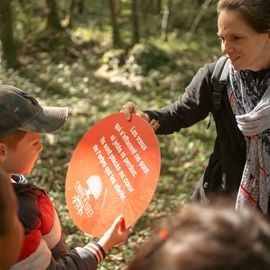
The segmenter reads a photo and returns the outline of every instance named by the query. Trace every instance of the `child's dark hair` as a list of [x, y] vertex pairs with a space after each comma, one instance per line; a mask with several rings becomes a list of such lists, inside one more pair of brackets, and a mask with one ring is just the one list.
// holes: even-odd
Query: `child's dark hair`
[[18, 130], [16, 130], [4, 136], [0, 136], [0, 143], [4, 143], [5, 144], [9, 147], [15, 149], [17, 145], [18, 142], [25, 136], [26, 132], [27, 131]]
[[218, 204], [214, 206], [208, 206], [192, 205], [183, 209], [179, 217], [171, 226], [166, 229], [167, 232], [166, 237], [156, 237], [141, 250], [130, 264], [128, 270], [137, 270], [141, 269], [156, 270], [160, 269], [173, 270], [245, 270], [265, 270], [270, 269], [270, 231], [269, 224], [256, 212], [250, 209], [243, 209], [237, 213], [231, 205], [222, 206]]

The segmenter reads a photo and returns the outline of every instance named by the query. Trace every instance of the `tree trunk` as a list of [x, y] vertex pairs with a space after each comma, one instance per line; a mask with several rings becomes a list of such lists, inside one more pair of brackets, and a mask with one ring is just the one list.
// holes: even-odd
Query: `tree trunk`
[[141, 36], [146, 37], [150, 36], [149, 35], [149, 26], [148, 28], [149, 20], [148, 21], [151, 8], [150, 5], [150, 1], [148, 0], [141, 0], [140, 3], [140, 13], [144, 15], [140, 17], [141, 32]]
[[205, 0], [205, 1], [202, 5], [197, 15], [194, 20], [188, 33], [188, 37], [191, 37], [194, 33], [200, 22], [200, 21], [202, 18], [207, 9], [210, 4], [212, 0]]
[[153, 0], [141, 0], [141, 4], [143, 12], [146, 13], [152, 13], [150, 12], [154, 13], [155, 11], [156, 10], [154, 5], [153, 4]]
[[73, 17], [75, 6], [75, 1], [77, 0], [71, 0], [69, 11], [69, 14], [67, 15], [68, 17], [68, 22], [67, 26], [68, 28], [72, 28], [73, 22]]
[[173, 0], [167, 0], [167, 4], [163, 13], [162, 19], [161, 30], [161, 38], [165, 41], [169, 40], [168, 39], [168, 29], [169, 21], [171, 13], [173, 2]]
[[139, 43], [140, 39], [139, 28], [138, 11], [137, 4], [137, 0], [132, 0], [132, 17], [131, 15], [132, 27], [133, 31], [132, 40], [133, 45], [137, 43]]
[[63, 29], [60, 22], [57, 12], [57, 8], [55, 0], [46, 0], [47, 4], [47, 6], [49, 10], [47, 18], [47, 29], [58, 30], [56, 31], [61, 30]]
[[71, 0], [69, 11], [69, 14], [67, 16], [68, 21], [67, 28], [72, 28], [73, 24], [73, 18], [76, 14], [76, 12], [80, 15], [82, 15], [84, 11], [84, 1], [82, 0]]
[[109, 1], [109, 5], [111, 17], [112, 32], [113, 46], [115, 47], [119, 47], [121, 46], [121, 42], [119, 28], [117, 18], [116, 5], [117, 7], [117, 0], [107, 0]]
[[2, 45], [3, 52], [2, 56], [4, 61], [5, 61], [8, 68], [15, 68], [19, 66], [19, 62], [16, 55], [16, 48], [13, 36], [13, 25], [11, 6], [11, 1], [9, 0], [0, 0], [0, 37]]
[[158, 0], [157, 3], [157, 13], [160, 14], [161, 14], [162, 6], [162, 0]]
[[84, 0], [78, 0], [77, 6], [78, 8], [78, 12], [79, 14], [83, 14], [84, 10]]

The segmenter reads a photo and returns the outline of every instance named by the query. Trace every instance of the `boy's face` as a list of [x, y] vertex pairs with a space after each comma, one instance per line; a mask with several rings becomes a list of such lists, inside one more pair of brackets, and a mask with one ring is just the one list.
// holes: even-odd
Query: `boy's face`
[[19, 141], [15, 149], [7, 146], [6, 151], [5, 161], [0, 166], [9, 174], [16, 173], [20, 173], [25, 175], [30, 174], [35, 163], [38, 158], [41, 151], [42, 151], [43, 147], [40, 141], [41, 133], [33, 132], [26, 132], [25, 136]]

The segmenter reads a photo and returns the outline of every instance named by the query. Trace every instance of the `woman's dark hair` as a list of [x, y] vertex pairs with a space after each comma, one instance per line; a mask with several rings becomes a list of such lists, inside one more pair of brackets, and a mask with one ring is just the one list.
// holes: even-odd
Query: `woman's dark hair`
[[270, 32], [270, 0], [219, 0], [217, 6], [217, 12], [219, 13], [225, 10], [234, 11], [239, 11], [248, 24], [257, 32], [260, 33]]
[[161, 269], [172, 270], [244, 270], [270, 270], [270, 228], [268, 223], [256, 210], [246, 209], [236, 212], [232, 205], [222, 205], [218, 204], [213, 206], [192, 205], [183, 209], [178, 218], [171, 226], [167, 228], [167, 237], [157, 237], [153, 239], [139, 251], [130, 264], [127, 270], [157, 270]]

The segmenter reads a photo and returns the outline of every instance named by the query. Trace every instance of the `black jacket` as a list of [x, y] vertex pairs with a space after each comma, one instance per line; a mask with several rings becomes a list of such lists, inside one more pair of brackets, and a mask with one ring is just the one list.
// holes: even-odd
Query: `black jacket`
[[217, 112], [213, 113], [213, 106], [212, 97], [213, 88], [211, 82], [211, 77], [215, 63], [207, 64], [198, 71], [191, 82], [187, 87], [184, 94], [175, 102], [159, 110], [146, 111], [150, 118], [159, 120], [160, 126], [156, 133], [159, 134], [169, 134], [178, 131], [182, 128], [188, 127], [206, 118], [211, 111], [213, 114], [216, 126], [217, 134], [213, 152], [210, 157], [208, 165], [197, 189], [194, 195], [198, 199], [207, 200], [206, 195], [219, 192], [228, 195], [234, 194], [238, 191], [245, 163], [246, 155], [246, 148], [244, 138], [237, 126], [235, 117], [231, 109], [226, 89], [222, 93], [221, 109]]

